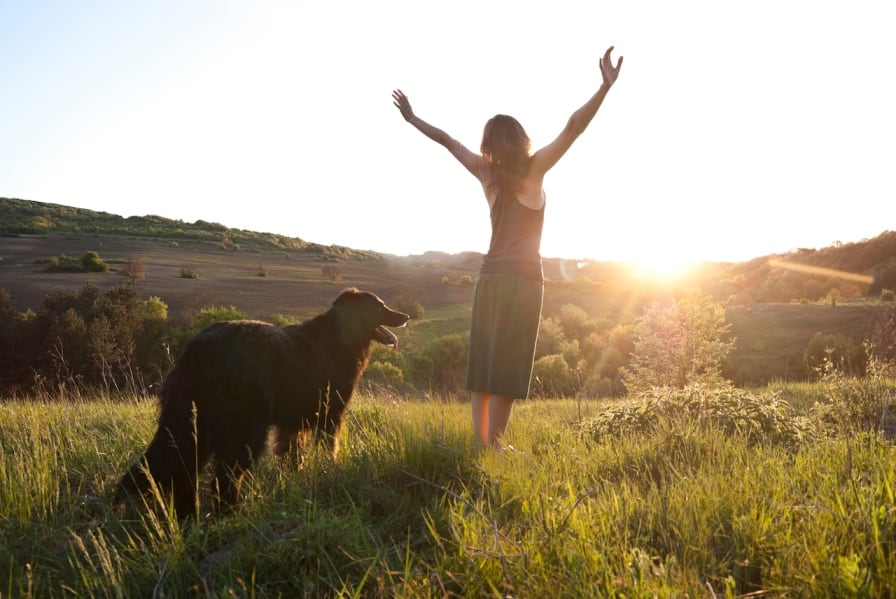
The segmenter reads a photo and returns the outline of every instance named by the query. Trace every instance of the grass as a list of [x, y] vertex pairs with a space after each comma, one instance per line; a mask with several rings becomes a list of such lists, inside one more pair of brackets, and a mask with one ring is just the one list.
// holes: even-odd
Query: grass
[[[155, 402], [149, 398], [0, 403], [0, 594], [4, 597], [106, 596], [371, 597], [492, 596], [496, 597], [659, 596], [721, 597], [759, 591], [778, 596], [879, 597], [896, 593], [896, 452], [892, 443], [873, 431], [826, 432], [800, 443], [764, 442], [730, 431], [713, 418], [694, 419], [671, 410], [649, 426], [618, 426], [612, 434], [595, 424], [627, 402], [525, 401], [516, 407], [506, 441], [516, 450], [482, 451], [472, 441], [466, 402], [409, 402], [360, 395], [352, 407], [337, 461], [313, 453], [302, 468], [264, 459], [244, 486], [246, 498], [235, 511], [182, 526], [167, 516], [163, 500], [150, 499], [148, 509], [109, 505], [110, 488], [154, 432]], [[807, 417], [809, 398], [825, 402], [832, 385], [821, 383], [794, 389], [786, 416]], [[725, 393], [693, 389], [689, 397], [710, 405]], [[785, 396], [789, 387], [753, 392], [754, 397]]]

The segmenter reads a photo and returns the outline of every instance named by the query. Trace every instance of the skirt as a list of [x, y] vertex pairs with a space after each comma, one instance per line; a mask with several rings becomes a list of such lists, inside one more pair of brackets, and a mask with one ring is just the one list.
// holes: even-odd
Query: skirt
[[469, 346], [466, 373], [466, 387], [468, 391], [487, 393], [514, 398], [524, 398], [528, 397], [542, 306], [544, 285], [542, 281], [516, 275], [500, 273], [479, 273], [474, 286]]

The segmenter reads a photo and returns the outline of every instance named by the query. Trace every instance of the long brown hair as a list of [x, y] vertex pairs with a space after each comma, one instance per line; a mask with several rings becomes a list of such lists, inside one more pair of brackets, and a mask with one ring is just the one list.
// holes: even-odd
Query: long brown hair
[[514, 118], [507, 115], [500, 114], [489, 119], [484, 128], [480, 150], [482, 155], [490, 165], [490, 176], [489, 187], [496, 187], [499, 193], [504, 191], [517, 192], [520, 180], [528, 174], [530, 162], [531, 141], [520, 123]]

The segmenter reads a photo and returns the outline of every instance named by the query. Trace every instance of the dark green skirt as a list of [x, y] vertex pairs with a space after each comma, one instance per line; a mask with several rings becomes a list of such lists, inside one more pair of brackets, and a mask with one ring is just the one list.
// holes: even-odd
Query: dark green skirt
[[515, 398], [524, 398], [528, 396], [543, 299], [543, 281], [504, 273], [479, 273], [473, 291], [472, 315], [466, 375], [466, 388], [470, 391], [487, 393]]

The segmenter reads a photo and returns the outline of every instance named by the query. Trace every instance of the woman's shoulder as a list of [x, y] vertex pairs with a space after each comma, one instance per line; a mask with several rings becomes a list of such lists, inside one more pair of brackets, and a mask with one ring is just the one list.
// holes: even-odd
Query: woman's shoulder
[[521, 182], [519, 190], [517, 194], [517, 200], [526, 207], [535, 210], [540, 210], [545, 206], [546, 196], [543, 187], [543, 177], [533, 177], [527, 176]]

